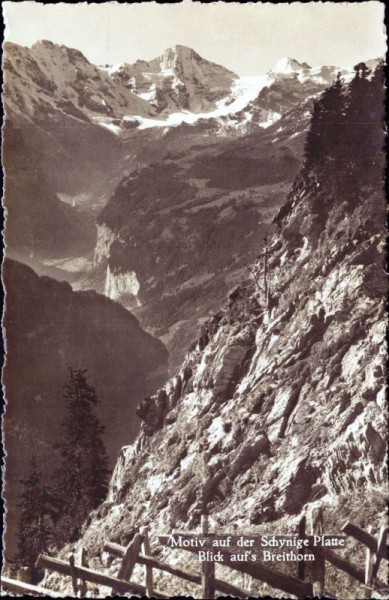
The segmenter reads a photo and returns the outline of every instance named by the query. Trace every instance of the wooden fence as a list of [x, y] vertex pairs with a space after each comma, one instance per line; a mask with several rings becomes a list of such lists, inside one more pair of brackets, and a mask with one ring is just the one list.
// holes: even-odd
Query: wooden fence
[[[166, 593], [154, 587], [154, 570], [158, 570], [201, 587], [199, 598], [211, 600], [219, 595], [229, 595], [240, 598], [246, 598], [256, 592], [243, 589], [216, 577], [215, 572], [215, 562], [205, 561], [200, 562], [200, 572], [196, 572], [166, 563], [151, 556], [149, 533], [148, 528], [142, 528], [133, 538], [127, 548], [111, 542], [105, 542], [104, 550], [122, 559], [116, 576], [108, 575], [88, 568], [83, 550], [77, 561], [72, 552], [66, 561], [57, 559], [44, 555], [39, 556], [36, 564], [38, 568], [50, 570], [71, 578], [74, 596], [81, 597], [88, 595], [87, 583], [92, 583], [111, 588], [111, 594], [125, 594], [162, 598], [170, 598]], [[373, 591], [384, 597], [388, 592], [388, 585], [378, 579], [378, 572], [382, 559], [388, 559], [388, 528], [382, 527], [377, 538], [351, 522], [347, 522], [342, 529], [343, 534], [352, 537], [366, 547], [366, 563], [364, 569], [339, 556], [335, 551], [326, 547], [309, 545], [305, 551], [315, 554], [310, 581], [306, 577], [304, 562], [297, 562], [296, 576], [286, 575], [257, 562], [232, 562], [230, 551], [223, 547], [223, 564], [236, 572], [250, 576], [252, 580], [265, 583], [278, 590], [301, 599], [314, 596], [332, 598], [336, 598], [328, 593], [326, 583], [326, 563], [328, 562], [364, 586], [365, 597], [371, 597]], [[296, 537], [312, 540], [312, 535], [323, 535], [323, 517], [321, 507], [312, 510], [309, 516], [309, 534], [307, 534], [305, 516], [300, 522]], [[13, 593], [48, 596], [55, 595], [53, 591], [9, 578], [2, 578], [2, 589]], [[136, 563], [144, 567], [144, 584], [130, 582]], [[208, 527], [208, 517], [203, 514], [201, 522], [201, 538], [213, 539]], [[179, 549], [198, 554], [198, 548], [191, 546], [186, 546]], [[159, 541], [166, 544], [171, 536], [159, 536]], [[187, 533], [173, 533], [179, 535], [190, 537]]]

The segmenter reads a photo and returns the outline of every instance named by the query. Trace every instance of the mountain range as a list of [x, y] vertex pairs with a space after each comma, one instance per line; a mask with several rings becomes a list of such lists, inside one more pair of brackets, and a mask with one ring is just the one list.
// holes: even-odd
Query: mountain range
[[[289, 58], [281, 59], [267, 74], [244, 78], [199, 56], [193, 49], [174, 45], [154, 60], [110, 66], [93, 66], [80, 51], [43, 40], [28, 48], [5, 43], [5, 106], [7, 121], [4, 156], [8, 177], [5, 203], [8, 215], [6, 240], [9, 256], [27, 263], [38, 272], [69, 281], [76, 289], [96, 289], [132, 309], [144, 327], [163, 339], [171, 353], [170, 366], [177, 366], [208, 309], [219, 302], [258, 251], [263, 237], [271, 234], [271, 220], [299, 167], [313, 99], [333, 81], [339, 69], [333, 66], [313, 67]], [[342, 69], [342, 76], [349, 79], [352, 73]], [[182, 253], [179, 268], [175, 259]], [[207, 228], [198, 227], [206, 221]]]

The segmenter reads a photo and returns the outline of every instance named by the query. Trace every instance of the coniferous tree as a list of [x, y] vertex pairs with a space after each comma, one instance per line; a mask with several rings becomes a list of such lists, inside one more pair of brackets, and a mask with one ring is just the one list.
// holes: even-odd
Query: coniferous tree
[[17, 538], [18, 549], [17, 558], [17, 563], [30, 568], [34, 576], [35, 563], [39, 554], [47, 552], [50, 546], [55, 543], [54, 536], [54, 525], [58, 512], [58, 507], [56, 501], [52, 492], [48, 486], [43, 485], [41, 472], [38, 470], [36, 458], [32, 457], [30, 467], [30, 474], [27, 479], [20, 480], [23, 486], [23, 490], [19, 497], [18, 507], [20, 511], [20, 517]]
[[333, 165], [337, 161], [342, 159], [343, 155], [343, 129], [345, 121], [345, 101], [343, 83], [340, 71], [333, 83], [324, 93], [322, 100], [324, 108], [325, 137], [324, 158]]
[[309, 168], [319, 163], [321, 155], [322, 129], [321, 127], [322, 115], [322, 106], [320, 100], [314, 100], [311, 116], [310, 127], [306, 139], [304, 149], [304, 158], [306, 167]]
[[66, 415], [63, 423], [64, 433], [62, 442], [57, 445], [61, 455], [62, 463], [55, 475], [57, 496], [63, 500], [63, 513], [59, 523], [63, 543], [76, 539], [86, 518], [105, 498], [108, 489], [107, 480], [108, 474], [106, 453], [102, 437], [104, 429], [94, 412], [94, 407], [99, 403], [94, 388], [87, 383], [86, 370], [76, 370], [70, 369], [70, 380], [64, 387], [64, 397], [66, 404]]
[[340, 135], [342, 127], [344, 123], [344, 115], [345, 109], [344, 105], [343, 84], [340, 73], [338, 73], [337, 78], [329, 88], [325, 90], [320, 98], [314, 101], [311, 119], [310, 129], [307, 135], [304, 151], [305, 161], [307, 167], [318, 166], [320, 165], [324, 167], [326, 163], [335, 161], [337, 157], [342, 156], [341, 144], [342, 136]]
[[306, 172], [314, 169], [316, 178], [325, 180], [327, 189], [332, 191], [351, 201], [357, 200], [364, 185], [377, 178], [382, 178], [383, 165], [384, 123], [383, 101], [384, 97], [384, 73], [382, 64], [378, 66], [373, 75], [363, 62], [354, 67], [355, 75], [349, 86], [345, 86], [339, 73], [333, 84], [315, 101], [312, 113], [311, 123], [304, 150]]
[[384, 64], [382, 60], [377, 66], [372, 76], [368, 86], [367, 109], [367, 117], [368, 129], [365, 140], [366, 148], [366, 153], [370, 159], [371, 175], [374, 177], [383, 177], [384, 163], [385, 126], [385, 86], [385, 73]]
[[345, 133], [345, 139], [348, 151], [348, 164], [347, 173], [354, 183], [359, 179], [365, 169], [368, 165], [370, 158], [367, 152], [366, 141], [366, 135], [369, 135], [370, 126], [369, 121], [369, 93], [370, 83], [368, 77], [371, 73], [364, 63], [360, 63], [354, 67], [355, 75], [349, 86], [347, 97], [347, 115]]

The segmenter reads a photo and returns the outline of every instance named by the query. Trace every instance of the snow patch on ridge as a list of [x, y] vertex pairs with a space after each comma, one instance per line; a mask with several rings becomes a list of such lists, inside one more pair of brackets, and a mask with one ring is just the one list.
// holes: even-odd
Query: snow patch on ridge
[[110, 66], [104, 66], [106, 67], [99, 66], [98, 68], [102, 71], [106, 72], [110, 77], [116, 73], [121, 71], [124, 68], [125, 64], [126, 63], [121, 63], [116, 65]]
[[258, 124], [263, 128], [267, 128], [269, 127], [279, 120], [282, 116], [281, 114], [275, 111], [271, 112], [269, 112], [268, 116], [266, 120]]
[[268, 77], [266, 75], [262, 76], [243, 77], [234, 81], [231, 90], [231, 95], [217, 102], [217, 106], [215, 110], [203, 113], [192, 113], [188, 111], [184, 111], [170, 114], [166, 119], [150, 119], [135, 115], [129, 115], [122, 118], [126, 121], [131, 121], [135, 118], [139, 123], [139, 129], [144, 129], [154, 127], [178, 126], [184, 123], [190, 124], [194, 124], [201, 119], [208, 119], [217, 118], [241, 111], [252, 101], [257, 97], [259, 93], [269, 82]]
[[110, 120], [101, 118], [102, 117], [93, 117], [93, 120], [100, 126], [106, 129], [107, 129], [113, 133], [117, 136], [121, 135], [122, 131], [121, 127], [113, 123]]
[[[194, 125], [200, 121], [213, 119], [219, 123], [221, 133], [227, 128], [244, 129], [253, 118], [252, 114], [249, 109], [251, 102], [255, 101], [262, 89], [271, 85], [278, 81], [298, 81], [302, 84], [309, 82], [325, 87], [333, 82], [340, 70], [343, 79], [347, 82], [352, 78], [352, 70], [348, 71], [334, 66], [320, 66], [312, 67], [305, 62], [301, 63], [294, 58], [284, 57], [278, 61], [270, 71], [265, 75], [241, 77], [233, 81], [229, 95], [216, 103], [215, 109], [208, 112], [196, 113], [185, 110], [169, 114], [164, 118], [153, 118], [130, 114], [123, 116], [121, 123], [105, 117], [95, 117], [95, 121], [101, 126], [109, 130], [118, 137], [127, 129], [130, 123], [139, 129], [176, 127], [183, 124]], [[174, 70], [177, 58], [175, 46], [160, 57], [160, 71], [156, 73], [146, 71], [141, 74], [147, 82], [142, 91], [136, 89], [135, 78], [132, 87], [133, 94], [152, 105], [156, 104], [157, 85], [156, 81], [171, 79], [171, 89], [178, 94], [185, 85], [177, 76]], [[269, 112], [258, 125], [264, 129], [272, 125], [283, 116], [275, 111]], [[100, 67], [111, 76], [123, 69], [126, 63], [108, 67]], [[245, 110], [243, 121], [233, 117]], [[191, 51], [187, 48], [189, 59]]]

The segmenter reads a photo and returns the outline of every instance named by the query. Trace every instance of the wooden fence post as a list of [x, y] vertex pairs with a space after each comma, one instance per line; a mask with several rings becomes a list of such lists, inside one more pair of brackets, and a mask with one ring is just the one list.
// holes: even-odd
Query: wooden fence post
[[[78, 592], [81, 598], [85, 596], [87, 592], [87, 586], [86, 582], [83, 577], [79, 585], [75, 570], [76, 563], [74, 550], [69, 553], [69, 563], [72, 581], [73, 590], [75, 597], [78, 597]], [[82, 567], [87, 566], [86, 560], [85, 551], [82, 546], [80, 550], [79, 565]]]
[[[142, 565], [147, 565], [153, 568], [190, 582], [201, 586], [201, 574], [199, 573], [165, 563], [153, 557], [140, 554], [138, 557], [137, 562]], [[215, 581], [215, 589], [220, 591], [227, 595], [240, 598], [245, 598], [251, 595], [247, 590], [241, 589], [234, 585], [216, 578]], [[125, 550], [122, 546], [107, 541], [104, 545], [104, 551], [109, 552], [115, 556], [122, 557]], [[154, 592], [158, 596], [157, 591]]]
[[[300, 520], [298, 527], [298, 539], [302, 539], [305, 537], [306, 531], [306, 517], [304, 514]], [[299, 561], [297, 564], [297, 577], [302, 581], [304, 581], [305, 577], [305, 565], [304, 561]], [[301, 551], [301, 555], [305, 553], [305, 549], [303, 546], [300, 551]]]
[[[84, 547], [81, 547], [80, 552], [80, 558], [79, 563], [81, 567], [85, 567], [88, 566], [87, 562], [86, 553]], [[86, 596], [87, 592], [87, 584], [85, 578], [81, 578], [80, 591], [80, 597], [82, 598]]]
[[13, 592], [13, 594], [17, 594], [18, 597], [25, 597], [26, 594], [29, 597], [37, 596], [50, 597], [59, 597], [54, 591], [27, 583], [2, 576], [1, 579], [1, 595], [5, 595], [4, 592]]
[[[313, 565], [313, 577], [312, 586], [313, 596], [317, 596], [320, 598], [324, 595], [325, 575], [325, 564], [323, 548], [319, 547], [314, 547], [312, 548], [315, 558]], [[310, 513], [310, 531], [311, 535], [323, 535], [323, 515], [322, 506], [317, 507], [312, 507]]]
[[[365, 585], [369, 588], [371, 588], [373, 581], [373, 571], [376, 555], [376, 553], [370, 548], [366, 548], [366, 552], [365, 573]], [[367, 529], [367, 530], [370, 535], [373, 531], [371, 524]]]
[[373, 581], [377, 577], [381, 560], [387, 556], [387, 545], [388, 533], [389, 531], [387, 527], [381, 527], [378, 540], [377, 547], [376, 559], [374, 565], [372, 575]]
[[31, 571], [29, 567], [20, 567], [17, 572], [17, 580], [26, 583], [31, 583]]
[[[153, 589], [153, 570], [151, 566], [145, 565], [144, 570], [145, 568], [145, 582], [146, 592], [147, 596], [151, 598], [154, 594]], [[149, 536], [149, 528], [146, 526], [140, 529], [140, 532], [143, 537], [143, 551], [145, 556], [151, 556], [151, 550]]]
[[75, 559], [74, 550], [69, 553], [68, 559], [69, 563], [72, 582], [72, 586], [74, 594], [74, 595], [77, 599], [78, 596], [78, 592], [77, 577], [75, 571]]
[[[123, 556], [122, 560], [117, 577], [115, 578], [122, 580], [129, 581], [132, 575], [133, 570], [136, 563], [139, 552], [142, 544], [143, 538], [138, 532], [134, 537], [132, 541], [127, 547]], [[115, 588], [112, 588], [111, 595], [115, 595], [117, 593]]]
[[[202, 600], [213, 600], [215, 596], [215, 563], [212, 561], [201, 561], [201, 578]], [[208, 514], [201, 514], [201, 533], [203, 536], [207, 536], [209, 532]], [[205, 548], [209, 549], [208, 544]]]

